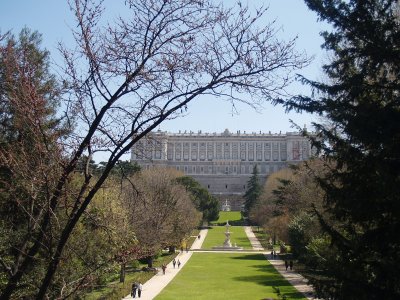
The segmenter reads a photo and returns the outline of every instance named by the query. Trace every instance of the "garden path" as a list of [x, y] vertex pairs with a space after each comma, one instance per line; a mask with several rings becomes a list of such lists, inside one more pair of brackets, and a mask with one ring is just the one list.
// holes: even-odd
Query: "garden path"
[[[167, 285], [185, 265], [188, 260], [189, 260], [193, 253], [192, 251], [182, 251], [176, 258], [177, 261], [179, 259], [181, 263], [180, 269], [179, 267], [174, 268], [172, 262], [167, 265], [166, 272], [163, 276], [162, 269], [158, 270], [158, 273], [149, 280], [143, 285], [142, 295], [140, 299], [145, 300], [150, 300], [156, 297]], [[191, 250], [196, 249], [200, 249], [202, 244], [203, 243], [209, 229], [202, 229], [200, 232], [200, 239], [196, 239], [192, 245]], [[124, 298], [124, 300], [133, 299], [130, 294]]]
[[[314, 293], [312, 286], [308, 285], [308, 281], [301, 275], [297, 273], [293, 270], [286, 270], [286, 268], [283, 260], [275, 259], [269, 254], [264, 253], [267, 259], [282, 276], [300, 292], [304, 294], [309, 300], [317, 299], [313, 297]], [[245, 231], [252, 245], [254, 250], [264, 250], [261, 244], [256, 237], [250, 226], [246, 226]]]

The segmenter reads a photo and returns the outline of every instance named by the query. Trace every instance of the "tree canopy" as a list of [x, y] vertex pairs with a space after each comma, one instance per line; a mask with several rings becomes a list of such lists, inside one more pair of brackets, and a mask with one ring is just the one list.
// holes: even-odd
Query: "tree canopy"
[[248, 216], [249, 212], [252, 208], [258, 201], [262, 191], [262, 187], [259, 181], [258, 168], [257, 164], [254, 164], [252, 174], [247, 184], [247, 189], [243, 197], [245, 198], [244, 211], [245, 215]]
[[[71, 8], [77, 26], [71, 26], [76, 43], [66, 46], [61, 44], [60, 49], [64, 62], [58, 71], [63, 85], [62, 110], [57, 113], [65, 117], [68, 135], [54, 138], [55, 147], [46, 131], [39, 132], [46, 151], [52, 150], [63, 158], [42, 175], [52, 174], [50, 182], [42, 195], [44, 200], [30, 233], [25, 239], [26, 247], [20, 254], [14, 271], [7, 273], [5, 286], [0, 297], [7, 300], [16, 292], [32, 266], [41, 263], [36, 257], [46, 248], [46, 233], [57, 220], [57, 210], [64, 207], [66, 195], [68, 199], [67, 212], [58, 233], [52, 240], [51, 254], [46, 262], [45, 270], [36, 277], [41, 283], [36, 298], [43, 299], [49, 296], [48, 292], [58, 268], [69, 239], [90, 204], [104, 184], [116, 165], [132, 146], [166, 120], [179, 116], [191, 101], [204, 94], [221, 97], [230, 101], [242, 101], [254, 107], [265, 101], [277, 103], [276, 99], [287, 96], [285, 89], [291, 81], [294, 72], [308, 63], [309, 59], [294, 49], [295, 40], [281, 41], [277, 39], [273, 22], [267, 24], [261, 19], [268, 9], [262, 8], [251, 10], [240, 2], [230, 7], [219, 2], [203, 0], [129, 0], [124, 2], [128, 13], [107, 21], [104, 3], [92, 0], [71, 1]], [[41, 94], [28, 89], [26, 94], [16, 96], [21, 108], [27, 98], [35, 104], [46, 99]], [[105, 153], [108, 157], [100, 173], [93, 172], [91, 161], [96, 153]], [[35, 74], [34, 62], [27, 60], [26, 70], [32, 71], [29, 75]], [[28, 170], [34, 170], [27, 160], [22, 165]], [[12, 85], [13, 91], [20, 91], [18, 82]], [[74, 186], [73, 193], [69, 190], [71, 181], [80, 186]], [[38, 176], [30, 176], [33, 186]], [[80, 174], [79, 180], [74, 181], [78, 170]], [[7, 49], [2, 40], [1, 51]], [[24, 115], [31, 116], [32, 109]], [[37, 155], [38, 159], [45, 156]]]
[[313, 281], [321, 297], [332, 299], [398, 299], [400, 295], [400, 208], [400, 122], [400, 35], [399, 2], [390, 0], [348, 1], [306, 0], [307, 5], [317, 13], [320, 19], [329, 22], [333, 27], [332, 32], [323, 32], [324, 46], [332, 55], [330, 62], [323, 67], [328, 77], [327, 82], [303, 81], [312, 86], [316, 94], [315, 98], [300, 97], [288, 103], [288, 107], [323, 115], [329, 120], [329, 124], [315, 124], [319, 134], [314, 140], [314, 144], [324, 158], [329, 171], [323, 176], [316, 177], [325, 193], [324, 210], [330, 214], [329, 218], [323, 216], [320, 210], [315, 210], [322, 228], [328, 237], [323, 248], [329, 247], [333, 252], [322, 251], [318, 254], [321, 258], [319, 267], [324, 276]]
[[204, 221], [209, 222], [213, 221], [218, 220], [219, 216], [220, 204], [218, 200], [209, 193], [207, 189], [203, 188], [199, 183], [189, 176], [185, 176], [177, 178], [177, 182], [184, 186], [189, 193], [191, 194], [193, 202], [198, 210], [203, 213], [202, 219], [204, 223]]

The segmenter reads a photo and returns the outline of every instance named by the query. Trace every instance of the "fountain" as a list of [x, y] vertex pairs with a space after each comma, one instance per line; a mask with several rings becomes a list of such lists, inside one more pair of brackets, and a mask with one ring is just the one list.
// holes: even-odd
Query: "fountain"
[[231, 207], [229, 203], [228, 204], [228, 200], [226, 200], [224, 205], [222, 205], [222, 211], [231, 211]]
[[226, 226], [225, 224], [226, 230], [224, 234], [225, 234], [225, 240], [222, 246], [216, 246], [212, 247], [212, 249], [217, 250], [243, 250], [243, 248], [236, 245], [232, 246], [230, 239], [231, 232], [229, 231], [229, 227], [231, 226], [227, 220]]

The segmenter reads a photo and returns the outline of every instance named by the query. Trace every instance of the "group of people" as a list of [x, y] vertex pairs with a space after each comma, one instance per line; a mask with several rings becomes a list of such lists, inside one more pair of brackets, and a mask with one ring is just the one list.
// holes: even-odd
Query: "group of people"
[[[131, 296], [134, 298], [136, 298], [136, 293], [138, 296], [138, 298], [140, 298], [142, 293], [143, 285], [139, 282], [134, 282], [132, 286]], [[180, 260], [174, 258], [172, 262], [174, 268], [177, 266], [179, 270], [181, 264]], [[165, 275], [167, 266], [164, 262], [161, 267], [164, 275]], [[186, 252], [190, 251], [189, 250], [187, 246], [186, 247]], [[181, 248], [181, 252], [183, 253], [183, 245]], [[200, 235], [198, 237], [200, 240]]]
[[173, 262], [173, 267], [175, 268], [177, 264], [178, 268], [180, 268], [181, 263], [179, 259], [177, 261], [174, 257], [172, 264]]
[[142, 291], [143, 287], [144, 286], [140, 283], [142, 282], [134, 282], [132, 286], [131, 295], [134, 298], [136, 298], [136, 294], [137, 294], [139, 299], [141, 296]]
[[[174, 269], [177, 265], [178, 268], [180, 268], [181, 263], [179, 259], [177, 260], [174, 258], [172, 262], [173, 264]], [[164, 262], [161, 267], [164, 275], [165, 275], [167, 266]]]
[[[186, 248], [186, 253], [190, 252], [189, 251], [189, 247], [187, 245], [186, 247], [185, 250]], [[183, 253], [184, 249], [182, 245], [181, 248], [181, 253]]]
[[293, 268], [293, 262], [291, 259], [289, 263], [286, 259], [285, 262], [286, 271], [287, 271], [289, 266], [290, 270], [294, 269]]

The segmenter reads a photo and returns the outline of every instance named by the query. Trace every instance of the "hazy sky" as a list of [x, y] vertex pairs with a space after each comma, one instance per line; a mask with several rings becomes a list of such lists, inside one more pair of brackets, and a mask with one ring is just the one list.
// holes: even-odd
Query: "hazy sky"
[[[310, 122], [316, 119], [310, 115], [290, 113], [286, 115], [281, 107], [274, 107], [266, 103], [263, 110], [258, 112], [245, 105], [237, 105], [239, 114], [232, 115], [232, 110], [230, 104], [210, 97], [204, 97], [190, 103], [187, 115], [181, 118], [165, 122], [159, 129], [174, 132], [181, 130], [210, 132], [221, 132], [226, 128], [234, 132], [238, 130], [250, 132], [279, 132], [294, 131], [290, 126], [289, 118], [302, 127], [305, 123], [310, 129]], [[75, 25], [66, 0], [0, 0], [0, 29], [2, 33], [10, 29], [16, 34], [25, 26], [42, 33], [44, 47], [50, 51], [54, 61], [58, 61], [56, 46], [61, 41], [67, 44], [72, 42], [70, 28]], [[310, 66], [299, 72], [312, 80], [321, 78], [321, 66], [326, 54], [319, 48], [323, 40], [318, 34], [326, 25], [318, 23], [315, 13], [309, 11], [302, 0], [248, 0], [249, 6], [269, 5], [269, 11], [265, 18], [266, 22], [276, 19], [276, 26], [280, 28], [279, 37], [285, 40], [298, 36], [297, 47], [298, 51], [304, 51], [310, 56], [316, 57]], [[117, 14], [121, 7], [115, 3], [124, 1], [113, 0], [107, 0], [105, 4]], [[294, 94], [299, 93], [307, 93], [308, 89], [297, 84], [290, 88], [290, 92]], [[228, 3], [234, 0], [224, 0]]]

